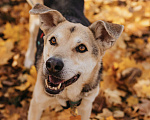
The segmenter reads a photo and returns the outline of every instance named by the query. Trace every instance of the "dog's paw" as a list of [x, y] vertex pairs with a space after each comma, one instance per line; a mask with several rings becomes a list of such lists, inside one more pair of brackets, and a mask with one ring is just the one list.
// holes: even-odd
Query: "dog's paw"
[[56, 107], [55, 108], [55, 112], [59, 112], [63, 110], [63, 107], [62, 106], [58, 106]]

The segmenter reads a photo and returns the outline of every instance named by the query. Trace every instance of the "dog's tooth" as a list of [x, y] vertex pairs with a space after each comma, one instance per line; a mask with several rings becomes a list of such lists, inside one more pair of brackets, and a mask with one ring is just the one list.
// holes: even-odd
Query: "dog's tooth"
[[60, 89], [61, 85], [61, 83], [60, 83], [57, 88], [58, 89]]
[[57, 90], [57, 87], [55, 87], [55, 90]]
[[57, 87], [52, 87], [53, 90], [57, 90]]
[[51, 86], [47, 86], [51, 89], [53, 88]]
[[47, 88], [48, 86], [47, 79], [45, 79], [45, 82]]

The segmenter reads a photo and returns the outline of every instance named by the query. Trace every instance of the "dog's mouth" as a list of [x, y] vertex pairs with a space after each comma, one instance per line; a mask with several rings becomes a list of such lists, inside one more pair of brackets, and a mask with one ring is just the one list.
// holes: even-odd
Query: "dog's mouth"
[[63, 92], [64, 88], [68, 86], [77, 81], [80, 76], [80, 74], [76, 74], [75, 76], [68, 80], [63, 80], [59, 78], [55, 77], [51, 75], [50, 76], [49, 74], [47, 79], [45, 79], [45, 89], [47, 93], [52, 94], [59, 94], [62, 90]]

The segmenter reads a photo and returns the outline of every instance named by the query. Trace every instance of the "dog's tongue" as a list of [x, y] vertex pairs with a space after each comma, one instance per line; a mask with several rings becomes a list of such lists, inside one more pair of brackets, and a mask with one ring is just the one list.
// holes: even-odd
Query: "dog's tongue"
[[59, 84], [63, 82], [64, 81], [60, 79], [50, 75], [47, 77], [49, 77], [49, 81], [54, 84]]

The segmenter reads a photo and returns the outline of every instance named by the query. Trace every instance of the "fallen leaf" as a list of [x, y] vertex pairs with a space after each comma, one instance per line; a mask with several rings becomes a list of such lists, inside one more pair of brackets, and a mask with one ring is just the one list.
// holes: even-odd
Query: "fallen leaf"
[[5, 41], [4, 42], [1, 38], [0, 40], [0, 59], [1, 57], [0, 61], [0, 65], [7, 64], [7, 61], [15, 54], [10, 50], [12, 50], [14, 46], [13, 42], [9, 40]]
[[113, 112], [113, 116], [116, 118], [123, 118], [124, 116], [124, 112], [120, 110], [117, 110]]
[[146, 99], [142, 99], [141, 101], [143, 102], [137, 105], [138, 109], [139, 107], [139, 112], [137, 112], [141, 115], [143, 115], [147, 117], [147, 116], [150, 117], [150, 101]]
[[106, 108], [104, 108], [102, 113], [101, 113], [96, 116], [97, 119], [101, 119], [109, 117], [113, 115], [113, 113], [109, 110]]
[[120, 104], [122, 104], [121, 97], [121, 96], [125, 96], [125, 93], [122, 91], [116, 90], [112, 90], [108, 88], [109, 89], [104, 90], [104, 95], [106, 99], [106, 102], [108, 106]]
[[126, 101], [127, 101], [128, 105], [129, 106], [133, 106], [137, 104], [138, 104], [138, 98], [133, 96], [129, 96], [131, 97], [128, 97]]
[[106, 120], [114, 120], [116, 119], [112, 116], [108, 117], [107, 116]]
[[133, 88], [135, 91], [138, 97], [146, 97], [150, 98], [150, 80], [139, 80], [138, 83], [136, 83], [133, 87]]

